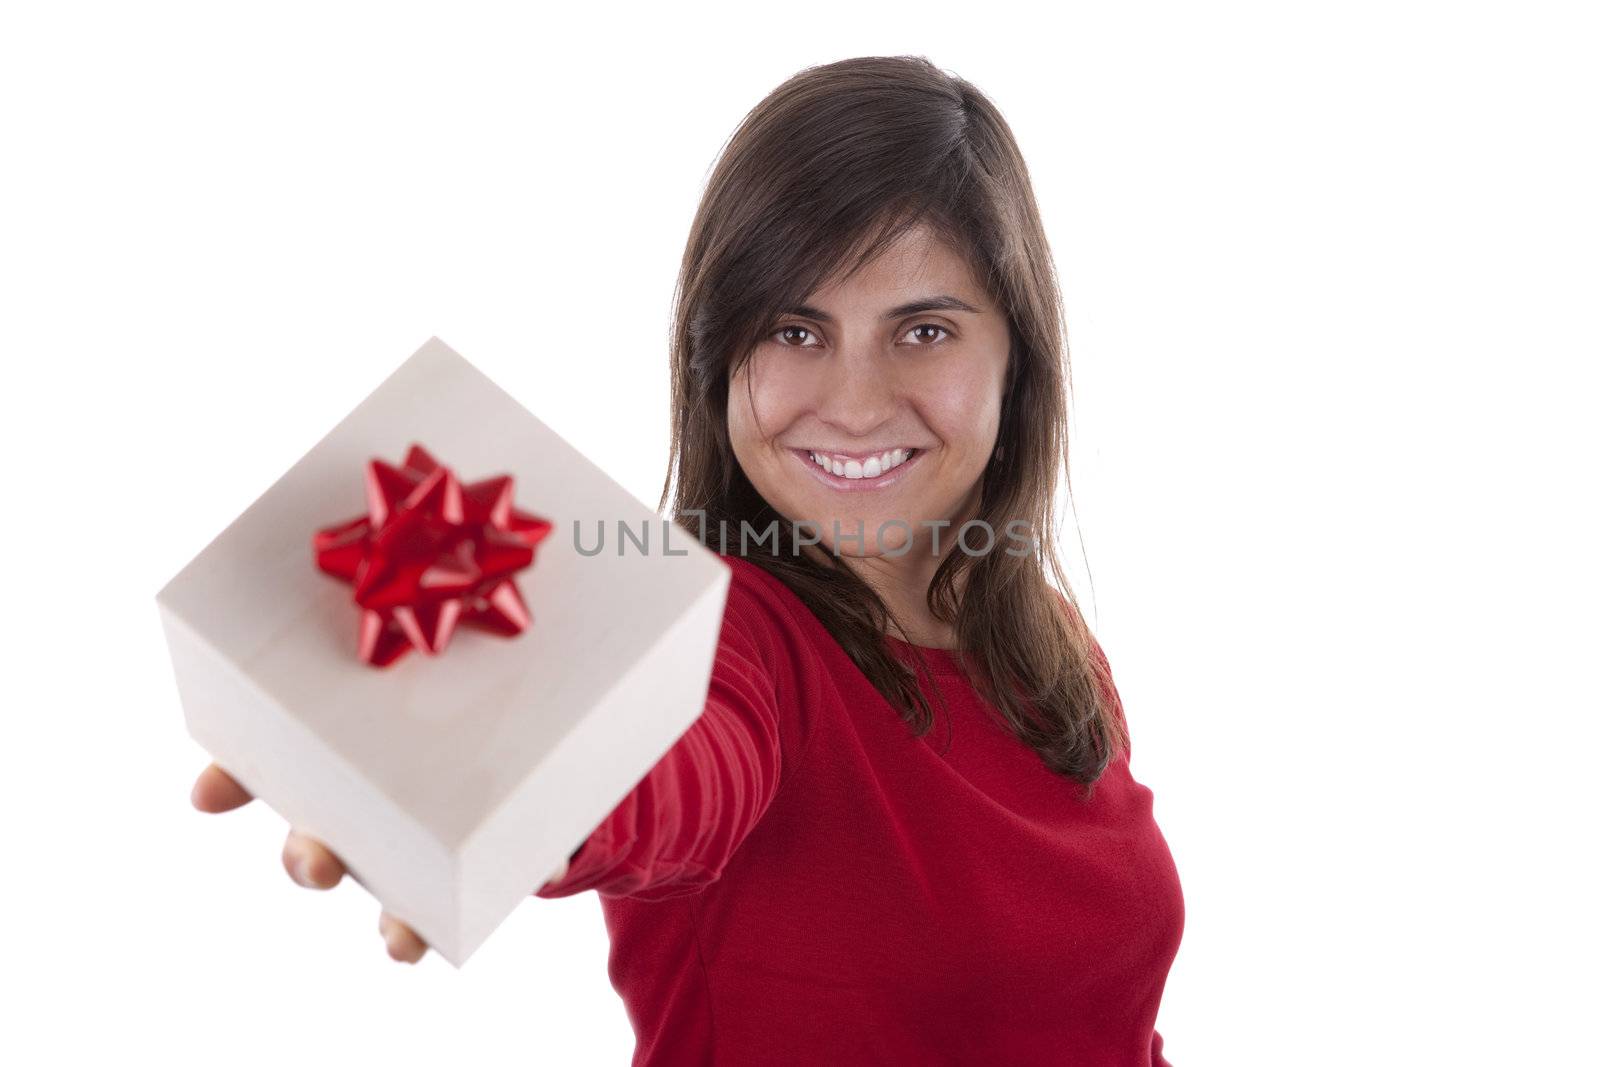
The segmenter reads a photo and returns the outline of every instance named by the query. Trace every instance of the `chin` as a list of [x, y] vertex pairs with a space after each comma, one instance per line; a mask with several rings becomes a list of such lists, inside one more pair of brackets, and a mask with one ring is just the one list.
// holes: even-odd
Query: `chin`
[[[896, 515], [852, 516], [828, 516], [818, 526], [826, 541], [833, 541], [839, 556], [872, 557], [899, 553], [902, 547], [898, 542], [909, 536], [913, 536], [919, 527], [917, 520]], [[834, 523], [838, 523], [838, 537], [835, 541]]]

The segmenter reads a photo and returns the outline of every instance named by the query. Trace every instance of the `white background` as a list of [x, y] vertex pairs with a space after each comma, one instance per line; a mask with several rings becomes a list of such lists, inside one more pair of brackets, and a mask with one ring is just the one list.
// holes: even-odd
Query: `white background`
[[1184, 885], [1188, 921], [1157, 1024], [1176, 1065], [1593, 1062], [1596, 494], [1596, 36], [1574, 4], [1340, 3], [734, 7], [535, 15], [533, 5], [8, 5], [0, 19], [0, 309], [3, 343], [5, 744], [0, 749], [7, 854], [4, 1057], [12, 1062], [325, 1063], [627, 1063], [633, 1035], [605, 973], [607, 941], [596, 896], [526, 902], [460, 973], [433, 955], [413, 969], [388, 960], [376, 928], [378, 905], [351, 881], [322, 895], [292, 885], [277, 858], [286, 826], [261, 804], [216, 817], [191, 810], [187, 790], [207, 758], [185, 735], [153, 593], [420, 343], [437, 333], [653, 507], [666, 466], [667, 314], [684, 238], [710, 164], [743, 113], [801, 67], [861, 54], [918, 53], [979, 85], [1006, 114], [1027, 157], [1065, 288], [1074, 374], [1074, 513], [1065, 544], [1131, 718], [1135, 776], [1150, 786]]

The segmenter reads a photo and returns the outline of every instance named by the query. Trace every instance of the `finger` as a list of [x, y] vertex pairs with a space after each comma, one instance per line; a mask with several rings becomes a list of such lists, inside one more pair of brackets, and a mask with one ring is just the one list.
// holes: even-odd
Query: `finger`
[[282, 858], [285, 869], [297, 883], [308, 888], [329, 889], [337, 885], [347, 871], [343, 862], [319, 840], [292, 828], [286, 838]]
[[204, 769], [197, 778], [191, 790], [191, 804], [202, 812], [217, 813], [238, 808], [253, 799], [252, 794], [218, 765], [213, 762]]
[[427, 945], [411, 928], [385, 911], [380, 913], [379, 930], [384, 938], [389, 955], [398, 962], [417, 963], [427, 951]]

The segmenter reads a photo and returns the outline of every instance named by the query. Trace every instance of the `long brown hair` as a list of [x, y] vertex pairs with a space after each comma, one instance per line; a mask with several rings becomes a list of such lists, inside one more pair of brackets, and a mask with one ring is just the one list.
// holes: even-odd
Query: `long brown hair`
[[877, 593], [850, 569], [800, 551], [791, 524], [757, 493], [737, 463], [728, 437], [728, 382], [785, 308], [800, 304], [838, 269], [857, 270], [920, 221], [964, 255], [991, 298], [1007, 311], [1012, 340], [996, 448], [984, 473], [976, 517], [998, 533], [1019, 520], [1032, 535], [1031, 553], [989, 552], [950, 551], [940, 563], [927, 593], [930, 612], [955, 630], [969, 676], [1019, 739], [1037, 751], [1050, 770], [1083, 783], [1085, 795], [1129, 740], [1107, 666], [1078, 608], [1053, 544], [1057, 472], [1067, 468], [1066, 401], [1070, 380], [1060, 291], [1025, 163], [1002, 114], [977, 89], [918, 56], [855, 58], [805, 69], [780, 85], [742, 120], [718, 157], [692, 225], [677, 284], [671, 346], [672, 456], [659, 508], [672, 496], [672, 517], [707, 545], [720, 544], [722, 530], [778, 528], [777, 545], [745, 556], [784, 582], [809, 607], [871, 682], [922, 737], [935, 717], [912, 671], [883, 640], [891, 614]]

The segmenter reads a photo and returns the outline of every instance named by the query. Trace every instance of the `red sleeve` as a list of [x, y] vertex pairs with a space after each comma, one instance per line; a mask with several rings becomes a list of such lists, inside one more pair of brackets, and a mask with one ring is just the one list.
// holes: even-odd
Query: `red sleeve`
[[1153, 1031], [1150, 1062], [1152, 1067], [1173, 1067], [1164, 1055], [1164, 1040], [1158, 1031]]
[[793, 734], [792, 724], [780, 731], [778, 687], [774, 665], [773, 602], [754, 576], [737, 568], [755, 565], [735, 560], [704, 710], [695, 722], [585, 840], [560, 881], [543, 885], [533, 895], [551, 899], [593, 889], [604, 895], [651, 901], [695, 893], [717, 879], [737, 848], [765, 813], [778, 789], [784, 769], [784, 736]]

